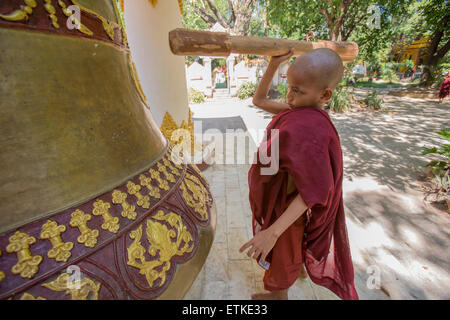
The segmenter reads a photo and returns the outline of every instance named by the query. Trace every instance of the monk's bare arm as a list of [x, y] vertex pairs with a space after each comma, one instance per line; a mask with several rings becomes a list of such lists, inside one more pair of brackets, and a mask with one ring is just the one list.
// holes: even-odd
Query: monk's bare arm
[[288, 207], [278, 219], [268, 228], [274, 235], [277, 238], [290, 226], [307, 210], [307, 206], [299, 194], [293, 199], [293, 200]]
[[268, 112], [276, 114], [287, 109], [290, 109], [289, 104], [281, 103], [267, 99], [267, 97], [273, 77], [282, 62], [288, 60], [292, 55], [294, 51], [290, 51], [290, 53], [286, 55], [274, 57], [271, 57], [269, 64], [259, 84], [252, 101], [254, 105]]
[[290, 109], [289, 105], [287, 104], [269, 100], [270, 99], [264, 99], [260, 101], [257, 101], [253, 100], [253, 104], [263, 110], [271, 113], [276, 114], [285, 110]]
[[246, 253], [250, 257], [256, 259], [259, 257], [261, 262], [265, 261], [267, 256], [274, 246], [276, 242], [283, 232], [291, 225], [306, 211], [307, 207], [299, 193], [292, 201], [288, 207], [278, 219], [268, 228], [258, 233], [249, 241], [242, 246], [239, 251], [241, 252], [250, 247], [249, 251]]

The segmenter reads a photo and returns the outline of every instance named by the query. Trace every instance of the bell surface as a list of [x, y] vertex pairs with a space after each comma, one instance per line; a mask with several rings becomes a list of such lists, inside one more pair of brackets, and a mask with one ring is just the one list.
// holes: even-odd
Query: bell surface
[[[200, 270], [212, 244], [215, 226], [215, 207], [206, 181], [195, 166], [177, 163], [171, 155], [169, 144], [154, 121], [136, 75], [116, 3], [112, 0], [63, 0], [57, 1], [5, 0], [0, 3], [0, 299], [25, 299], [30, 298], [57, 299], [131, 299], [182, 298]], [[74, 264], [82, 275], [79, 291], [67, 287], [68, 268]], [[74, 5], [80, 9], [79, 28], [70, 28], [68, 20], [72, 13], [68, 8]]]

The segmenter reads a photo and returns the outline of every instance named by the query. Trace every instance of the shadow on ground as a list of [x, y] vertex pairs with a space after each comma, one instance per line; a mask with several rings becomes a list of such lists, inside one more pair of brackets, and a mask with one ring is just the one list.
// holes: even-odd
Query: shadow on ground
[[450, 261], [448, 250], [450, 243], [450, 216], [444, 212], [440, 212], [424, 202], [417, 181], [425, 172], [424, 166], [432, 159], [421, 155], [424, 146], [437, 146], [443, 142], [437, 132], [444, 128], [450, 127], [449, 116], [449, 104], [438, 104], [430, 100], [403, 98], [393, 98], [385, 96], [389, 112], [332, 114], [332, 119], [340, 135], [344, 159], [344, 201], [348, 211], [348, 216], [356, 221], [353, 227], [349, 227], [349, 234], [355, 247], [355, 255], [360, 255], [360, 260], [355, 266], [361, 278], [367, 279], [366, 267], [370, 265], [378, 265], [382, 271], [385, 288], [395, 299], [448, 299], [450, 295], [450, 279], [448, 269]]

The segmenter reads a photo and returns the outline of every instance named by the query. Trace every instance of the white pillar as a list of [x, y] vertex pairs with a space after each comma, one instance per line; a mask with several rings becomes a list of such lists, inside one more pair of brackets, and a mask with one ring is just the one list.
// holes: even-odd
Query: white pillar
[[203, 62], [205, 73], [203, 78], [206, 83], [206, 88], [204, 94], [209, 97], [212, 97], [212, 85], [211, 66], [211, 58], [209, 57], [201, 57], [203, 58]]
[[237, 89], [235, 73], [234, 67], [234, 63], [236, 55], [235, 54], [231, 54], [227, 59], [227, 66], [229, 82], [228, 84], [229, 90], [229, 94], [232, 96], [236, 96], [237, 94]]
[[167, 111], [179, 126], [183, 120], [187, 122], [189, 113], [186, 76], [185, 71], [185, 57], [172, 54], [169, 46], [168, 35], [169, 31], [182, 26], [182, 21], [177, 1], [161, 1], [154, 7], [146, 0], [124, 1], [125, 7], [124, 16], [130, 50], [135, 64], [140, 82], [149, 104], [151, 113], [159, 126], [160, 126]]

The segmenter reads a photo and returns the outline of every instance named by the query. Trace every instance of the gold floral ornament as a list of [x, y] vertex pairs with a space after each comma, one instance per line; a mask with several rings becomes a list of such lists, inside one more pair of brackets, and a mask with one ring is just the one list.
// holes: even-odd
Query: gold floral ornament
[[167, 191], [170, 189], [169, 185], [167, 181], [161, 178], [159, 171], [153, 170], [155, 169], [150, 169], [149, 172], [153, 180], [154, 178], [159, 184], [159, 188]]
[[146, 187], [149, 191], [149, 195], [155, 198], [160, 199], [161, 197], [159, 188], [152, 185], [151, 183], [152, 179], [142, 174], [139, 177], [140, 182], [142, 186]]
[[65, 292], [66, 295], [70, 294], [72, 300], [87, 300], [90, 294], [92, 294], [91, 300], [98, 300], [98, 295], [101, 284], [95, 282], [87, 277], [80, 280], [71, 281], [71, 275], [67, 273], [63, 273], [55, 280], [41, 285], [53, 291], [60, 292]]
[[[194, 246], [193, 239], [187, 228], [183, 223], [180, 216], [174, 213], [169, 213], [165, 214], [161, 209], [152, 218], [147, 220], [146, 233], [149, 245], [148, 253], [154, 257], [158, 256], [158, 259], [147, 261], [145, 256], [146, 250], [141, 243], [143, 231], [142, 225], [137, 229], [128, 234], [134, 241], [127, 250], [128, 254], [128, 260], [127, 264], [140, 270], [140, 274], [145, 275], [147, 281], [150, 287], [153, 287], [156, 280], [161, 279], [157, 286], [160, 287], [166, 282], [166, 272], [170, 269], [172, 257], [176, 255], [180, 256], [193, 250]], [[167, 222], [173, 229], [168, 229], [166, 225], [159, 221]]]
[[196, 164], [191, 164], [192, 167], [201, 178], [203, 178], [204, 181], [209, 185], [207, 180], [205, 178]]
[[24, 0], [25, 5], [20, 5], [20, 9], [14, 11], [9, 14], [0, 14], [0, 18], [1, 18], [8, 21], [19, 21], [28, 20], [30, 15], [33, 13], [33, 9], [37, 7], [37, 4], [35, 0]]
[[20, 299], [21, 300], [47, 300], [47, 299], [40, 296], [37, 297], [37, 298], [33, 296], [34, 295], [28, 293], [24, 293]]
[[177, 182], [176, 181], [173, 174], [172, 174], [168, 172], [166, 166], [165, 167], [162, 163], [158, 162], [157, 164], [158, 168], [158, 171], [164, 174], [167, 180], [173, 183]]
[[87, 247], [93, 248], [97, 243], [97, 239], [99, 235], [99, 231], [90, 229], [87, 225], [87, 222], [91, 220], [92, 216], [83, 212], [78, 209], [71, 214], [70, 227], [78, 227], [81, 234], [78, 236], [77, 240], [80, 244], [84, 244]]
[[149, 196], [144, 196], [140, 193], [141, 187], [142, 186], [132, 183], [134, 182], [129, 181], [127, 184], [127, 189], [129, 194], [133, 195], [138, 199], [137, 204], [137, 205], [146, 209], [150, 209], [150, 200]]
[[58, 225], [56, 221], [48, 220], [42, 227], [40, 238], [43, 239], [49, 239], [53, 247], [53, 248], [48, 251], [48, 257], [54, 259], [59, 262], [65, 262], [69, 259], [71, 255], [71, 251], [74, 245], [72, 242], [63, 242], [61, 236], [62, 233], [66, 231], [66, 226], [62, 225]]
[[[180, 188], [182, 191], [182, 195], [187, 205], [192, 208], [201, 216], [201, 219], [205, 221], [208, 220], [207, 203], [211, 202], [208, 192], [204, 186], [198, 178], [188, 173], [187, 172], [184, 181], [180, 184]], [[187, 191], [190, 190], [192, 194]]]
[[12, 274], [20, 274], [24, 278], [32, 278], [37, 273], [39, 264], [42, 262], [43, 258], [39, 255], [32, 256], [30, 251], [28, 247], [36, 242], [36, 238], [25, 233], [18, 231], [9, 238], [9, 244], [7, 247], [7, 252], [10, 253], [16, 252], [18, 260], [17, 264], [12, 267]]
[[[5, 276], [4, 272], [0, 271], [0, 283], [5, 277]], [[0, 257], [2, 253], [0, 249]]]
[[90, 30], [79, 21], [73, 16], [73, 12], [67, 8], [66, 4], [63, 1], [59, 0], [58, 1], [58, 3], [61, 8], [65, 16], [70, 17], [72, 17], [73, 20], [72, 20], [75, 25], [79, 26], [78, 30], [82, 33], [83, 33], [90, 36], [94, 35], [92, 34], [94, 33]]
[[132, 59], [131, 55], [128, 55], [128, 63], [133, 82], [134, 82], [136, 89], [137, 90], [142, 102], [143, 102], [146, 107], [150, 110], [150, 106], [149, 105], [145, 94], [140, 83], [137, 71], [135, 64]]
[[162, 160], [163, 160], [164, 165], [168, 168], [169, 168], [173, 175], [181, 176], [180, 175], [180, 173], [178, 169], [173, 166], [171, 161], [168, 159], [164, 157]]
[[[37, 0], [24, 0], [25, 5], [21, 5], [20, 8], [8, 14], [0, 14], [0, 18], [9, 21], [26, 21], [33, 13], [33, 9], [37, 7]], [[114, 31], [116, 27], [120, 27], [117, 23], [108, 21], [103, 17], [95, 12], [79, 4], [78, 1], [71, 0], [72, 4], [78, 6], [80, 10], [91, 14], [100, 20], [106, 33], [107, 33], [110, 39], [114, 41], [115, 32]], [[44, 7], [48, 14], [54, 28], [59, 29], [60, 27], [56, 13], [56, 9], [51, 2], [54, 0], [44, 0]], [[75, 19], [75, 23], [79, 25], [78, 31], [87, 35], [92, 36], [93, 32], [84, 25]], [[72, 16], [72, 12], [67, 7], [63, 1], [57, 0], [58, 4], [65, 16], [69, 17]]]
[[[71, 1], [72, 3], [77, 6], [83, 11], [91, 14], [98, 18], [102, 23], [103, 27], [105, 31], [108, 35], [110, 39], [114, 41], [114, 32], [115, 28], [120, 26], [116, 23], [111, 21], [111, 22], [108, 21], [103, 17], [97, 13], [81, 5], [78, 1], [72, 0]], [[90, 31], [90, 30], [86, 28], [86, 29]]]
[[113, 194], [112, 195], [112, 202], [115, 204], [119, 204], [122, 206], [122, 210], [123, 209], [121, 213], [122, 217], [127, 218], [131, 220], [135, 220], [137, 216], [137, 214], [135, 210], [136, 209], [134, 205], [130, 205], [127, 201], [126, 202], [127, 194], [122, 192], [118, 190], [114, 190]]
[[190, 145], [185, 147], [189, 148], [190, 147], [191, 153], [194, 153], [194, 147], [195, 143], [194, 134], [194, 125], [192, 119], [192, 115], [191, 110], [189, 110], [188, 121], [183, 120], [179, 127], [169, 112], [165, 113], [160, 129], [164, 135], [173, 145], [177, 145], [183, 143], [188, 143], [187, 138], [183, 135], [177, 138], [174, 138], [178, 135], [173, 135], [177, 130], [181, 129], [186, 130], [189, 135], [190, 139]]
[[93, 215], [98, 216], [102, 216], [104, 220], [103, 224], [101, 225], [102, 229], [107, 230], [113, 233], [117, 233], [120, 227], [119, 221], [119, 217], [112, 217], [109, 212], [110, 204], [105, 202], [101, 200], [97, 200], [94, 204]]
[[49, 14], [50, 19], [52, 22], [53, 27], [59, 29], [60, 27], [58, 23], [58, 20], [56, 14], [55, 16], [56, 11], [55, 7], [52, 4], [52, 0], [44, 0], [45, 2], [44, 7], [45, 9]]
[[178, 169], [182, 171], [184, 168], [182, 164], [184, 164], [185, 163], [182, 157], [173, 150], [173, 146], [172, 145], [169, 149], [167, 156], [171, 163]]

